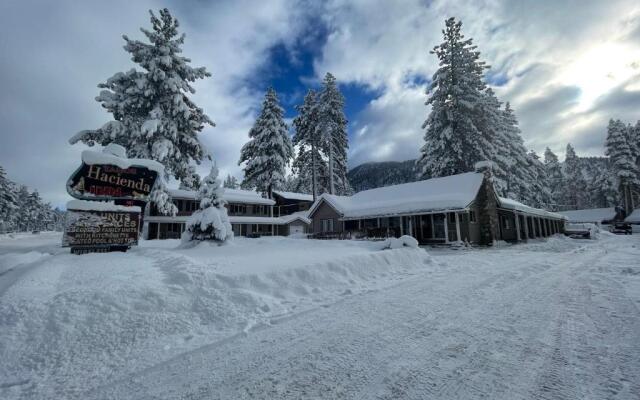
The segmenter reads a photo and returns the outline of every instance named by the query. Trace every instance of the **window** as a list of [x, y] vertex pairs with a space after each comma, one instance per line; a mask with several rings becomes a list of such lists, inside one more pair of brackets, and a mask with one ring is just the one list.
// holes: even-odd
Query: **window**
[[511, 229], [511, 220], [509, 218], [502, 216], [502, 224], [504, 229]]
[[469, 219], [471, 223], [475, 223], [477, 222], [476, 217], [475, 211], [470, 210], [469, 213]]
[[334, 228], [334, 223], [333, 225], [334, 220], [332, 219], [323, 219], [322, 221], [321, 219], [322, 227], [322, 231], [325, 232], [333, 232]]
[[231, 216], [232, 215], [239, 215], [246, 214], [246, 205], [238, 204], [230, 204], [229, 208]]
[[455, 213], [449, 213], [448, 215], [449, 223], [455, 224], [456, 219], [455, 217]]

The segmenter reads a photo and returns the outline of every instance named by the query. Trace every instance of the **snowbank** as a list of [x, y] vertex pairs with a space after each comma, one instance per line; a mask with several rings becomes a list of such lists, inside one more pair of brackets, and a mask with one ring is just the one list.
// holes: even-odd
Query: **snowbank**
[[25, 395], [20, 381], [43, 397], [76, 397], [85, 389], [109, 382], [187, 351], [247, 331], [256, 326], [271, 324], [277, 317], [335, 302], [344, 296], [389, 286], [401, 279], [430, 270], [431, 260], [425, 250], [410, 248], [380, 251], [378, 243], [347, 241], [323, 241], [268, 238], [254, 240], [239, 238], [238, 243], [222, 247], [205, 242], [192, 249], [166, 248], [179, 245], [178, 241], [143, 242], [141, 247], [126, 253], [91, 254], [80, 256], [61, 254], [36, 260], [25, 277], [4, 292], [0, 307], [0, 394]]

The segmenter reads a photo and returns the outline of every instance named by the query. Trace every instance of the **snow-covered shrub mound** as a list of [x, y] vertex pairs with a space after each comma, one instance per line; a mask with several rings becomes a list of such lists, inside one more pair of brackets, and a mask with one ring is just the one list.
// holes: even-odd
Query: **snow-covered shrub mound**
[[233, 238], [233, 230], [226, 212], [221, 212], [217, 207], [210, 207], [203, 210], [197, 210], [190, 216], [185, 225], [185, 230], [182, 236], [182, 241], [186, 242], [194, 240], [214, 240], [223, 242], [229, 239]]
[[185, 230], [182, 235], [182, 240], [184, 243], [196, 240], [214, 240], [220, 242], [225, 242], [234, 238], [232, 229], [225, 206], [224, 195], [224, 189], [221, 181], [218, 177], [219, 172], [215, 164], [211, 168], [210, 174], [204, 178], [201, 187], [198, 192], [199, 209], [190, 216], [185, 225]]
[[407, 235], [404, 235], [399, 238], [389, 238], [384, 241], [382, 247], [384, 249], [396, 249], [404, 247], [414, 248], [418, 248], [419, 244], [417, 240], [411, 236]]

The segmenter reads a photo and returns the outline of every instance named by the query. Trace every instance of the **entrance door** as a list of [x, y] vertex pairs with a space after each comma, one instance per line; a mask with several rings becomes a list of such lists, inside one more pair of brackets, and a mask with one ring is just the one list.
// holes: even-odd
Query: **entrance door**
[[304, 227], [300, 225], [290, 225], [289, 228], [289, 234], [291, 235], [295, 235], [304, 234]]

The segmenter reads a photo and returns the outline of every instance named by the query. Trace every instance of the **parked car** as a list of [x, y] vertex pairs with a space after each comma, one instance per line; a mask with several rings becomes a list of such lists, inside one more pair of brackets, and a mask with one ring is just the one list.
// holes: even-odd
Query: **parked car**
[[628, 235], [632, 234], [632, 229], [631, 224], [623, 222], [617, 222], [613, 224], [612, 224], [609, 231], [615, 234], [623, 234]]
[[594, 224], [578, 223], [574, 223], [572, 224], [567, 224], [564, 231], [565, 235], [572, 238], [576, 238], [591, 239], [592, 235], [595, 236], [594, 228], [595, 228]]

